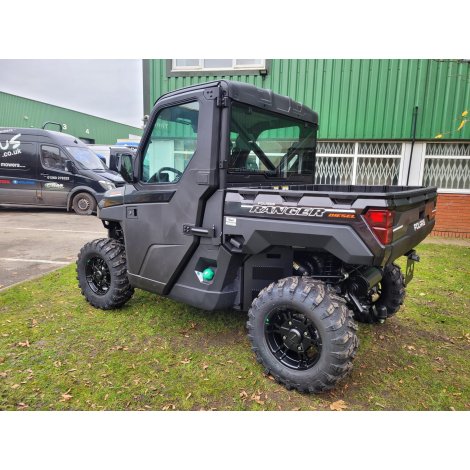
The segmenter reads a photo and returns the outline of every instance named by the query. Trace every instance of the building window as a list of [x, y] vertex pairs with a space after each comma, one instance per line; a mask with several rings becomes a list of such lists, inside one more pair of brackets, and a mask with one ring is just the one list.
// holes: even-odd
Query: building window
[[397, 185], [401, 179], [404, 145], [399, 142], [357, 142], [335, 141], [318, 141], [317, 146], [316, 161], [315, 184], [322, 184], [391, 185]]
[[428, 186], [437, 186], [441, 192], [470, 193], [470, 143], [462, 143], [427, 143], [422, 169], [423, 185]]
[[235, 71], [240, 70], [261, 70], [266, 68], [266, 59], [172, 59], [172, 72], [185, 71], [214, 71], [231, 70]]

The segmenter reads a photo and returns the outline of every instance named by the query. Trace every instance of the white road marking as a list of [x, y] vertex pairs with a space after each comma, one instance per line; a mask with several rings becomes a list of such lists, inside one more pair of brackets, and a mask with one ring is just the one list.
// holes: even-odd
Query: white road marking
[[103, 231], [83, 231], [77, 230], [57, 229], [36, 228], [12, 227], [9, 227], [9, 228], [18, 230], [22, 230], [45, 231], [59, 232], [78, 233], [85, 233], [96, 234], [100, 234], [104, 233], [104, 229]]
[[50, 264], [63, 265], [67, 265], [71, 263], [73, 261], [67, 262], [53, 261], [47, 260], [27, 259], [7, 258], [0, 258], [0, 261], [21, 262], [37, 263]]

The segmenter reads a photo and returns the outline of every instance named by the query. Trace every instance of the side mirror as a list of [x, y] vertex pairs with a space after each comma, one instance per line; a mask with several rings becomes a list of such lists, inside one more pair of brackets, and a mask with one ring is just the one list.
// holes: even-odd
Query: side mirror
[[74, 165], [72, 161], [71, 160], [67, 160], [65, 163], [65, 167], [67, 172], [74, 174], [76, 173], [76, 170]]
[[130, 154], [121, 154], [118, 165], [118, 170], [125, 182], [131, 184], [135, 182], [133, 170], [133, 156]]

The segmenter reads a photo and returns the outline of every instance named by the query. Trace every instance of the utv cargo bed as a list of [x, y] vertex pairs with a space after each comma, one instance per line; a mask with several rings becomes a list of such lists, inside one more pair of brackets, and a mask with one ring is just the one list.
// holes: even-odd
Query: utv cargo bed
[[227, 191], [250, 195], [263, 193], [268, 194], [279, 194], [282, 196], [287, 195], [291, 197], [316, 196], [326, 196], [333, 200], [347, 200], [348, 204], [360, 198], [369, 199], [401, 200], [402, 199], [424, 200], [432, 198], [437, 195], [437, 187], [409, 186], [385, 186], [379, 185], [375, 186], [353, 185], [322, 185], [316, 184], [290, 185], [282, 184], [275, 185], [252, 185], [242, 186], [239, 184], [229, 185]]
[[[244, 236], [246, 249], [250, 251], [251, 241], [258, 246], [261, 240], [266, 241], [274, 236], [276, 222], [291, 221], [302, 225], [301, 231], [306, 236], [319, 237], [323, 240], [320, 244], [328, 251], [329, 242], [349, 253], [338, 257], [346, 262], [358, 262], [352, 254], [357, 245], [357, 254], [362, 264], [377, 265], [384, 265], [409, 252], [431, 232], [434, 226], [435, 205], [437, 196], [437, 188], [433, 187], [337, 185], [274, 185], [265, 185], [227, 188], [224, 214], [237, 219], [237, 228], [225, 226], [224, 233]], [[369, 216], [373, 212], [377, 213], [387, 211], [390, 215], [390, 223], [386, 226], [374, 225]], [[244, 218], [255, 219], [259, 221], [257, 225], [252, 222], [244, 223]], [[241, 226], [250, 226], [249, 232], [243, 232]], [[295, 231], [297, 227], [284, 225], [284, 230], [288, 227]], [[365, 247], [370, 251], [367, 257]], [[285, 240], [290, 239], [285, 232]], [[324, 232], [329, 234], [325, 239]]]

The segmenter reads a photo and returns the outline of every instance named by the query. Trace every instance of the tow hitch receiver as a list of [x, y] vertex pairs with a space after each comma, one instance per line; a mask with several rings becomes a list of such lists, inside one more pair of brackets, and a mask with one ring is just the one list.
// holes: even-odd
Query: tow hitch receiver
[[404, 255], [407, 256], [407, 262], [405, 278], [405, 285], [406, 287], [413, 278], [414, 272], [414, 263], [420, 261], [420, 257], [417, 254], [415, 250], [411, 250]]

